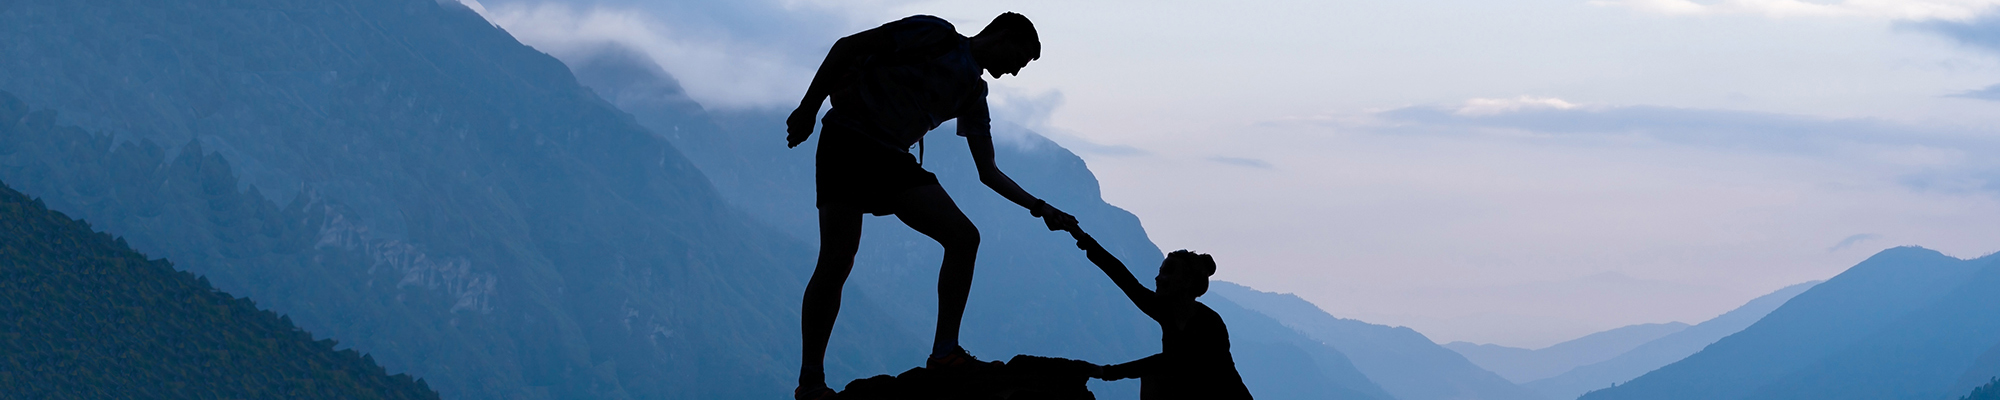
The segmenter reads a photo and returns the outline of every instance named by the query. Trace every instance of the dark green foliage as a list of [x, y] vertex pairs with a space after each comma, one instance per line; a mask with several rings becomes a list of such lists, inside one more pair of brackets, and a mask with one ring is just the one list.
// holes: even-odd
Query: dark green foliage
[[11, 398], [58, 399], [148, 398], [157, 399], [438, 399], [424, 382], [403, 374], [390, 376], [368, 356], [349, 350], [335, 350], [335, 340], [313, 340], [311, 334], [294, 326], [288, 318], [257, 309], [252, 302], [214, 289], [206, 279], [175, 270], [166, 260], [150, 260], [109, 235], [93, 232], [87, 224], [46, 208], [42, 203], [0, 184], [0, 327], [0, 383], [0, 392]]
[[1988, 383], [1972, 390], [1968, 395], [1962, 397], [1958, 400], [2000, 400], [2000, 378], [1991, 378]]

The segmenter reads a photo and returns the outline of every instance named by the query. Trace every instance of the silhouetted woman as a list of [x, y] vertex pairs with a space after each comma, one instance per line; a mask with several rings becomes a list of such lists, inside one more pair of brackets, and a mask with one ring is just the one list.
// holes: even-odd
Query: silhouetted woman
[[795, 399], [826, 399], [835, 395], [824, 383], [823, 358], [839, 310], [843, 285], [852, 269], [861, 236], [863, 214], [894, 215], [911, 228], [939, 242], [944, 248], [938, 288], [939, 311], [932, 352], [925, 365], [932, 368], [952, 368], [977, 361], [958, 345], [959, 327], [970, 290], [979, 232], [909, 149], [946, 120], [958, 120], [957, 134], [966, 139], [981, 182], [1005, 198], [1043, 218], [1051, 230], [1075, 226], [1075, 219], [1023, 190], [996, 167], [982, 70], [996, 78], [1017, 72], [1040, 54], [1040, 40], [1031, 22], [1021, 14], [1002, 13], [973, 38], [962, 37], [948, 21], [932, 16], [913, 16], [839, 39], [828, 53], [801, 102], [788, 119], [788, 146], [797, 146], [811, 135], [820, 105], [830, 97], [833, 108], [823, 118], [824, 127], [816, 156], [816, 184], [821, 243], [817, 264], [805, 290], [801, 313], [803, 360]]
[[1131, 378], [1141, 378], [1141, 400], [1187, 399], [1231, 400], [1252, 398], [1234, 366], [1226, 327], [1219, 314], [1195, 299], [1205, 293], [1216, 266], [1211, 256], [1183, 250], [1170, 253], [1162, 263], [1155, 280], [1157, 292], [1143, 287], [1124, 265], [1087, 234], [1072, 228], [1071, 233], [1088, 256], [1134, 303], [1140, 310], [1160, 324], [1163, 332], [1161, 353], [1126, 363], [1102, 366], [1097, 377], [1108, 381]]

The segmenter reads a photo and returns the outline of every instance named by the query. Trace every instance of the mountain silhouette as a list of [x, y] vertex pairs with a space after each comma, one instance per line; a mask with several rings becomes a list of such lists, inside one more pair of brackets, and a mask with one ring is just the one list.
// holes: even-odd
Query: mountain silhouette
[[1293, 295], [1263, 292], [1229, 282], [1216, 281], [1211, 284], [1211, 297], [1219, 296], [1304, 334], [1317, 343], [1323, 343], [1347, 355], [1357, 369], [1395, 398], [1405, 400], [1453, 399], [1540, 399], [1537, 395], [1471, 363], [1459, 354], [1436, 344], [1420, 333], [1406, 327], [1390, 327], [1331, 316], [1312, 304]]
[[1580, 399], [1840, 399], [1941, 398], [1965, 392], [1970, 386], [1954, 387], [1982, 353], [2000, 341], [2000, 292], [1990, 289], [2000, 282], [1999, 256], [1966, 261], [1917, 247], [1900, 247], [1884, 251], [1797, 296], [1742, 331], [1719, 340], [1691, 356], [1617, 386], [1586, 393]]
[[1688, 328], [1643, 344], [1609, 360], [1577, 367], [1557, 376], [1527, 383], [1526, 386], [1554, 399], [1573, 399], [1591, 390], [1604, 388], [1627, 381], [1698, 352], [1708, 345], [1748, 327], [1798, 294], [1811, 288], [1820, 282], [1814, 281], [1789, 286], [1754, 299], [1726, 313]]
[[[151, 398], [437, 399], [425, 382], [403, 374], [391, 376], [370, 357], [350, 349], [336, 350], [336, 342], [329, 339], [313, 340], [313, 335], [293, 325], [290, 319], [257, 308], [251, 301], [214, 289], [206, 279], [175, 270], [167, 260], [151, 259], [127, 247], [124, 240], [93, 231], [87, 223], [47, 209], [43, 204], [0, 183], [0, 312], [8, 327], [0, 336], [0, 389], [10, 398], [55, 399]], [[19, 110], [0, 100], [0, 139], [42, 133], [24, 125]]]
[[1521, 383], [1555, 376], [1579, 366], [1604, 361], [1648, 342], [1686, 329], [1689, 325], [1677, 322], [1630, 325], [1588, 335], [1539, 349], [1527, 349], [1488, 344], [1477, 344], [1466, 342], [1449, 342], [1444, 346], [1465, 355], [1469, 360], [1514, 382]]

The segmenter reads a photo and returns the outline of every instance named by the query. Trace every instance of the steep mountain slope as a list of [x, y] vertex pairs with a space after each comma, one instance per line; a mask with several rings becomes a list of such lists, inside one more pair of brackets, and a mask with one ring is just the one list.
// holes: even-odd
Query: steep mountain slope
[[1402, 400], [1453, 399], [1538, 399], [1537, 395], [1474, 365], [1457, 353], [1439, 346], [1418, 332], [1405, 327], [1390, 327], [1334, 317], [1308, 302], [1293, 295], [1263, 292], [1232, 283], [1218, 281], [1211, 284], [1210, 297], [1222, 297], [1275, 320], [1347, 355], [1358, 370], [1380, 385], [1389, 393]]
[[[1886, 250], [1797, 296], [1742, 331], [1724, 338], [1693, 355], [1615, 387], [1586, 393], [1580, 399], [1714, 399], [1911, 398], [1898, 395], [1883, 398], [1884, 390], [1911, 389], [1935, 378], [1939, 369], [1950, 370], [1940, 387], [1959, 377], [1981, 350], [1992, 346], [1995, 313], [1967, 315], [1992, 305], [1953, 303], [1979, 297], [1974, 292], [1992, 288], [1968, 283], [1992, 284], [1982, 265], [1994, 259], [1960, 260], [1923, 248], [1903, 247]], [[1867, 357], [1889, 351], [1920, 351], [1905, 359], [1882, 366], [1852, 364], [1895, 360]], [[1815, 386], [1839, 387], [1849, 392], [1772, 392], [1764, 389], [1801, 389]], [[1934, 343], [1888, 340], [1897, 337], [1942, 341]], [[1964, 344], [1981, 340], [1988, 341], [1968, 350]], [[1931, 332], [1952, 328], [1970, 329], [1962, 332]], [[1911, 362], [1940, 363], [1921, 367], [1911, 366]], [[1962, 353], [1947, 358], [1938, 351]], [[1965, 321], [1943, 322], [1957, 316]], [[1946, 299], [1948, 306], [1933, 307]]]
[[1595, 333], [1540, 349], [1528, 349], [1464, 342], [1447, 343], [1445, 347], [1464, 355], [1475, 364], [1494, 372], [1511, 381], [1521, 383], [1552, 377], [1576, 367], [1607, 360], [1648, 342], [1686, 329], [1689, 325], [1678, 322], [1631, 325]]
[[1627, 381], [1696, 353], [1717, 340], [1743, 330], [1797, 295], [1821, 282], [1815, 281], [1789, 286], [1749, 301], [1744, 305], [1709, 320], [1634, 348], [1609, 360], [1575, 368], [1558, 376], [1531, 382], [1524, 385], [1554, 399], [1573, 399], [1591, 390], [1604, 388]]
[[[923, 152], [925, 168], [933, 172], [982, 232], [979, 272], [965, 319], [964, 345], [976, 355], [997, 358], [1020, 352], [1101, 362], [1122, 362], [1159, 351], [1158, 326], [1138, 312], [1076, 249], [1067, 235], [1047, 231], [1038, 220], [978, 183], [964, 140], [948, 135], [954, 127], [948, 124], [930, 138]], [[784, 148], [781, 122], [787, 110], [755, 110], [712, 113], [687, 98], [673, 79], [650, 62], [613, 46], [602, 51], [570, 57], [579, 80], [687, 152], [691, 160], [712, 178], [721, 193], [755, 217], [808, 241], [817, 241], [812, 176], [817, 137], [795, 149]], [[1102, 201], [1096, 180], [1082, 159], [1043, 137], [1001, 120], [995, 122], [998, 166], [1029, 191], [1075, 216], [1142, 280], [1153, 275], [1163, 254], [1147, 238], [1137, 216]], [[1224, 313], [1238, 348], [1237, 361], [1254, 393], [1270, 398], [1375, 398], [1381, 391], [1339, 354], [1280, 325], [1264, 323], [1257, 314]], [[936, 243], [889, 218], [869, 218], [849, 289], [873, 295], [909, 331], [930, 332], [935, 317], [935, 282], [941, 251]], [[1102, 398], [1135, 398], [1136, 382], [1092, 383]], [[921, 356], [928, 342], [912, 340], [893, 352]]]
[[[166, 256], [224, 289], [291, 316], [300, 326], [372, 354], [388, 370], [421, 376], [447, 398], [777, 398], [789, 391], [797, 360], [797, 295], [811, 258], [810, 247], [733, 211], [680, 152], [578, 84], [562, 63], [514, 40], [461, 5], [430, 0], [316, 0], [237, 2], [202, 0], [16, 0], [0, 3], [0, 88], [24, 101], [8, 101], [3, 125], [18, 127], [0, 142], [0, 176], [61, 211], [87, 218], [150, 254]], [[836, 371], [885, 371], [914, 359], [876, 351], [918, 341], [858, 293], [847, 302]], [[25, 103], [56, 111], [27, 114]]]
[[0, 389], [9, 398], [58, 399], [147, 398], [432, 399], [439, 397], [421, 381], [402, 374], [390, 376], [368, 356], [349, 350], [336, 351], [334, 340], [313, 340], [312, 335], [292, 325], [290, 319], [257, 309], [252, 302], [214, 289], [205, 279], [174, 270], [166, 260], [151, 260], [127, 247], [124, 240], [92, 231], [87, 224], [51, 210], [0, 183], [0, 316], [8, 327], [0, 332]]
[[1932, 304], [1901, 317], [1853, 344], [1756, 389], [1747, 398], [1836, 399], [1908, 399], [1947, 398], [1971, 390], [1973, 386], [1958, 383], [1984, 352], [2000, 344], [2000, 289], [2000, 255], [1967, 261], [1981, 270]]
[[1265, 399], [1403, 399], [1392, 396], [1359, 371], [1343, 353], [1304, 336], [1295, 334], [1278, 321], [1260, 313], [1246, 309], [1225, 297], [1210, 295], [1200, 299], [1224, 318], [1230, 330], [1231, 352], [1240, 373], [1256, 398]]

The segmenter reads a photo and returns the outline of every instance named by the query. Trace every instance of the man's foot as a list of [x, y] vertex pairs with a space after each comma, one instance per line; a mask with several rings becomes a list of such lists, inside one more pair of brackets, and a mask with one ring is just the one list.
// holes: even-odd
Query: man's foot
[[956, 369], [980, 363], [980, 361], [975, 358], [962, 348], [958, 348], [951, 352], [941, 356], [935, 355], [928, 358], [926, 362], [926, 368], [934, 370], [945, 369]]
[[824, 386], [819, 386], [812, 388], [801, 387], [794, 390], [794, 400], [837, 400], [838, 394], [831, 389]]

